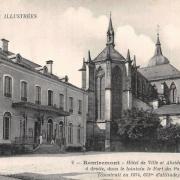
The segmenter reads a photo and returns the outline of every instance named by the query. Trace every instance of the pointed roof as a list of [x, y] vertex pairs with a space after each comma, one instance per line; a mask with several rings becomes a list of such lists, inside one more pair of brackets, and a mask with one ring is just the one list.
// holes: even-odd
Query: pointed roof
[[108, 29], [107, 34], [114, 34], [114, 31], [112, 23], [111, 14], [110, 12], [110, 16]]
[[159, 33], [157, 33], [157, 38], [156, 47], [154, 55], [149, 61], [148, 65], [149, 67], [158, 65], [167, 64], [169, 63], [169, 61], [164, 55], [163, 57], [161, 46], [159, 35]]
[[155, 54], [153, 54], [157, 56], [158, 55], [162, 55], [161, 44], [160, 42], [159, 33], [157, 33], [157, 38], [156, 47]]
[[135, 68], [136, 66], [136, 56], [134, 54], [133, 65]]
[[83, 64], [81, 69], [78, 70], [80, 71], [86, 71], [85, 58], [83, 58]]
[[120, 61], [126, 61], [126, 59], [112, 46], [106, 46], [101, 52], [101, 53], [93, 60], [97, 62], [98, 61], [102, 61], [106, 60], [110, 58], [111, 60]]
[[130, 52], [128, 48], [127, 55], [126, 61], [127, 59], [127, 61], [131, 61]]
[[91, 57], [90, 50], [88, 50], [88, 57], [87, 62], [93, 61], [91, 59]]

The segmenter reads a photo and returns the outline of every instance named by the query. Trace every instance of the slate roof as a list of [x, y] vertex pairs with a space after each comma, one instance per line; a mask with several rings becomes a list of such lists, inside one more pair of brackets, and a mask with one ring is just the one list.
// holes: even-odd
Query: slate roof
[[[21, 57], [22, 62], [21, 63], [25, 65], [32, 66], [30, 67], [35, 68], [40, 67], [40, 65], [34, 62], [32, 62], [32, 61], [27, 59], [23, 57]], [[21, 55], [20, 54], [16, 54], [12, 52], [8, 51], [8, 52], [1, 51], [3, 50], [1, 48], [0, 52], [4, 55], [11, 59], [17, 58], [16, 57], [17, 55]]]
[[178, 115], [179, 114], [180, 116], [180, 104], [171, 104], [169, 105], [165, 105], [155, 110], [154, 109], [154, 113], [158, 114], [159, 115]]
[[180, 78], [180, 71], [176, 69], [173, 65], [169, 64], [161, 64], [163, 65], [158, 65], [150, 67], [139, 68], [138, 71], [142, 74], [150, 81], [163, 79]]
[[103, 50], [94, 60], [95, 62], [100, 61], [106, 60], [108, 57], [108, 56], [112, 59], [110, 60], [125, 61], [125, 58], [116, 50], [115, 50], [113, 46], [106, 46]]

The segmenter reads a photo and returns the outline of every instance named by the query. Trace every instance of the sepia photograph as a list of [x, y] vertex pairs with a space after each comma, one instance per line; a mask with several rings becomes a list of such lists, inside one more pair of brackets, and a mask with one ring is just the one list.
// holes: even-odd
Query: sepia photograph
[[129, 180], [180, 180], [180, 175], [180, 45], [180, 1], [175, 0], [54, 0], [0, 0], [0, 180], [102, 180], [106, 179]]

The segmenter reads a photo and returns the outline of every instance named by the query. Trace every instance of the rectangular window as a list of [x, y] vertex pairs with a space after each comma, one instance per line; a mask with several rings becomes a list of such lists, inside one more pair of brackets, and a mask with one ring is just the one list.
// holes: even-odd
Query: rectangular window
[[80, 124], [77, 129], [77, 142], [80, 143], [81, 143], [81, 129]]
[[36, 98], [35, 103], [37, 104], [41, 104], [41, 87], [37, 86], [36, 87]]
[[53, 104], [53, 91], [52, 90], [48, 90], [48, 106], [52, 106]]
[[68, 143], [71, 144], [73, 143], [73, 126], [71, 122], [68, 127]]
[[9, 139], [9, 125], [10, 127], [9, 122], [9, 118], [8, 117], [4, 117], [4, 139], [7, 140]]
[[63, 110], [64, 110], [64, 96], [65, 95], [61, 94], [59, 96], [60, 100], [59, 98], [60, 102], [59, 103], [59, 108]]
[[4, 96], [8, 97], [12, 97], [12, 78], [8, 76], [5, 76], [5, 77], [4, 81], [5, 79], [4, 86]]
[[69, 112], [73, 113], [73, 98], [71, 97], [69, 97]]
[[82, 101], [80, 100], [78, 100], [78, 114], [82, 114]]
[[23, 101], [27, 101], [27, 82], [23, 81], [21, 83], [21, 100]]

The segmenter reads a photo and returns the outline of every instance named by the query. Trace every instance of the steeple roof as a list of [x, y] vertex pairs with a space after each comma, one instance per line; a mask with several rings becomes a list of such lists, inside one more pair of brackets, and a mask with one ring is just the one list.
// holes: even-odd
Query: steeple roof
[[91, 61], [91, 57], [90, 50], [88, 52], [88, 57], [87, 62], [90, 62]]
[[126, 59], [113, 47], [115, 46], [114, 43], [114, 31], [112, 23], [111, 15], [110, 13], [109, 24], [107, 34], [107, 41], [106, 46], [100, 53], [93, 61], [95, 62], [109, 60], [122, 61], [126, 61]]
[[113, 46], [114, 47], [115, 46], [114, 41], [114, 31], [112, 23], [111, 14], [110, 15], [109, 24], [107, 34], [107, 44], [105, 45], [109, 46]]
[[112, 23], [111, 14], [110, 12], [110, 16], [108, 29], [107, 34], [114, 34], [114, 31]]
[[163, 57], [161, 46], [159, 35], [159, 33], [157, 33], [157, 38], [156, 47], [154, 55], [149, 61], [148, 65], [149, 67], [158, 65], [167, 64], [169, 63], [169, 61], [164, 55]]
[[130, 52], [128, 48], [127, 55], [126, 61], [127, 59], [127, 61], [131, 61]]

